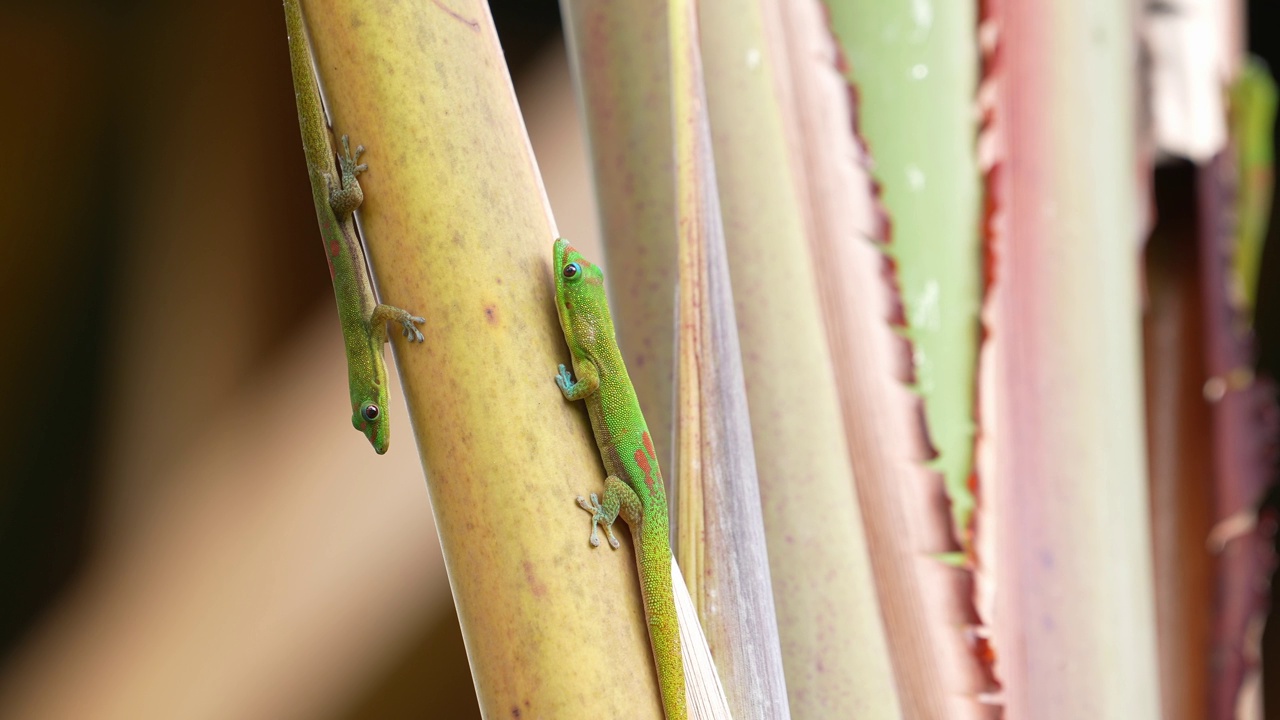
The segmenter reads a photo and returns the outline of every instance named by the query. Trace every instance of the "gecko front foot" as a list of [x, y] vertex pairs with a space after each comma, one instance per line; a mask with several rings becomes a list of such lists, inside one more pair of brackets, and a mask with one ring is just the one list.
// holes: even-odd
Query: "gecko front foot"
[[[555, 377], [555, 381], [557, 385], [563, 392], [567, 393], [574, 384], [571, 373], [567, 370], [565, 365], [561, 364], [558, 367], [558, 373]], [[578, 499], [581, 503], [582, 498]]]
[[580, 496], [576, 497], [578, 504], [585, 510], [592, 514], [592, 527], [589, 542], [594, 547], [600, 546], [597, 531], [598, 526], [604, 526], [608, 540], [612, 548], [617, 549], [620, 544], [612, 532], [612, 525], [617, 513], [611, 518], [606, 510], [601, 504], [596, 493], [590, 493], [590, 501]]
[[400, 308], [380, 303], [375, 310], [371, 319], [371, 324], [374, 333], [380, 333], [383, 342], [386, 338], [386, 323], [395, 322], [400, 324], [403, 335], [411, 342], [424, 342], [424, 335], [415, 325], [425, 323], [425, 318], [414, 315]]
[[359, 158], [366, 151], [362, 145], [358, 145], [353, 155], [350, 147], [348, 135], [343, 135], [341, 139], [343, 150], [338, 159], [340, 172], [340, 185], [335, 187], [332, 177], [326, 174], [330, 192], [330, 204], [336, 215], [342, 217], [356, 210], [363, 203], [363, 192], [356, 176], [368, 169], [367, 164], [358, 164]]
[[425, 324], [425, 318], [417, 316], [410, 315], [406, 312], [404, 317], [400, 319], [402, 327], [403, 335], [407, 338], [409, 342], [424, 342], [424, 337], [421, 331], [414, 324]]

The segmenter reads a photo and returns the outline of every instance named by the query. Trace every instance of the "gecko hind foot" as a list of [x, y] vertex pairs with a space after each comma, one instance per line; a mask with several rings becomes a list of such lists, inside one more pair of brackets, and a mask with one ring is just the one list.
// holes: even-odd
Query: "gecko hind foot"
[[357, 145], [354, 155], [354, 157], [350, 148], [349, 139], [349, 135], [343, 135], [341, 139], [344, 151], [343, 156], [338, 159], [342, 170], [345, 175], [349, 170], [352, 176], [367, 171], [368, 167], [367, 164], [358, 164], [361, 156], [365, 151], [364, 145]]
[[338, 157], [340, 180], [336, 187], [332, 176], [325, 174], [330, 192], [330, 205], [337, 216], [344, 217], [360, 207], [364, 198], [363, 191], [357, 179], [358, 174], [367, 170], [367, 165], [358, 163], [359, 158], [365, 151], [364, 145], [357, 145], [354, 155], [351, 150], [348, 135], [343, 135], [341, 139], [343, 151]]
[[600, 543], [597, 531], [599, 526], [604, 526], [610, 546], [614, 549], [619, 549], [619, 543], [612, 531], [612, 524], [600, 502], [596, 493], [590, 493], [590, 501], [581, 496], [576, 497], [580, 507], [592, 514], [592, 527], [589, 541], [592, 547], [598, 547]]

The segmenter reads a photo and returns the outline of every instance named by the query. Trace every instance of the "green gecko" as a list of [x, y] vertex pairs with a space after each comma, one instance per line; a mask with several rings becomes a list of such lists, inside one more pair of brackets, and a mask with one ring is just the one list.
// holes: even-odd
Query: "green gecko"
[[577, 503], [592, 514], [590, 544], [598, 548], [597, 526], [602, 526], [613, 549], [620, 547], [611, 527], [619, 514], [631, 529], [649, 634], [667, 720], [687, 719], [685, 679], [672, 582], [672, 556], [669, 541], [668, 509], [663, 482], [649, 432], [617, 343], [599, 266], [591, 264], [563, 238], [553, 245], [558, 316], [570, 351], [576, 383], [563, 364], [554, 380], [568, 401], [585, 400], [594, 433], [608, 475], [602, 503], [593, 492], [589, 502], [579, 495]]
[[1259, 267], [1266, 235], [1274, 183], [1272, 134], [1277, 112], [1277, 88], [1265, 64], [1258, 58], [1248, 56], [1237, 79], [1230, 89], [1230, 131], [1237, 158], [1238, 187], [1237, 196], [1237, 228], [1231, 287], [1233, 298], [1248, 317], [1252, 317], [1256, 300]]
[[382, 352], [387, 338], [387, 322], [398, 322], [409, 342], [422, 342], [425, 338], [415, 325], [426, 321], [402, 309], [378, 302], [353, 213], [363, 203], [363, 193], [356, 176], [368, 168], [358, 161], [365, 148], [358, 146], [353, 157], [347, 135], [342, 137], [343, 154], [337, 156], [338, 168], [334, 168], [335, 153], [324, 111], [311, 49], [297, 0], [284, 1], [292, 71], [302, 137], [314, 201], [336, 297], [347, 356], [353, 427], [364, 433], [378, 454], [386, 453], [389, 441], [387, 370]]

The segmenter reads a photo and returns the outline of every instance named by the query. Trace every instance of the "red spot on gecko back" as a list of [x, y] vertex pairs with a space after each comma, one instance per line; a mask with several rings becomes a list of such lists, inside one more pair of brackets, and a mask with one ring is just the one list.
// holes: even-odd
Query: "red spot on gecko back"
[[652, 468], [647, 457], [643, 449], [635, 449], [634, 458], [637, 464], [643, 472], [646, 485], [652, 494], [654, 490]]
[[642, 435], [642, 441], [650, 457], [656, 458], [656, 455], [649, 432], [646, 430]]
[[331, 280], [332, 282], [335, 278], [334, 260], [338, 257], [340, 249], [339, 244], [337, 240], [333, 240], [329, 242], [327, 249], [328, 253], [326, 259], [329, 269]]

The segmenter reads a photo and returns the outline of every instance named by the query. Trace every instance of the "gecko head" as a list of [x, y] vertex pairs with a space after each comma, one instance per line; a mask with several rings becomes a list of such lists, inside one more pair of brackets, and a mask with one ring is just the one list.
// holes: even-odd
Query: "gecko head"
[[594, 333], [601, 328], [602, 322], [612, 331], [601, 267], [589, 261], [564, 238], [556, 240], [554, 247], [554, 262], [557, 310], [562, 328], [572, 347], [581, 347], [592, 343]]
[[355, 428], [365, 434], [376, 452], [380, 455], [387, 451], [389, 444], [389, 424], [386, 417], [387, 396], [385, 392], [379, 393], [375, 392], [353, 403], [353, 410], [352, 423]]

